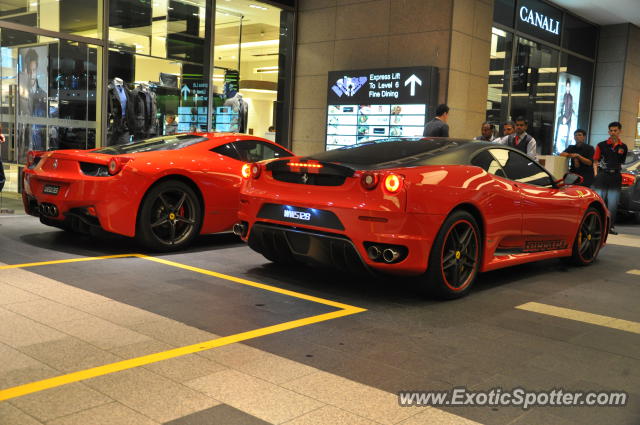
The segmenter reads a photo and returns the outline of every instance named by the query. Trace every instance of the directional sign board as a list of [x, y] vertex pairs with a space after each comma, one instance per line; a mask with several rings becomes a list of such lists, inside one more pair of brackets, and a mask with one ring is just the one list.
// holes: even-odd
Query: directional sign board
[[207, 131], [208, 91], [208, 84], [200, 79], [183, 78], [182, 84], [180, 87], [180, 106], [178, 109], [178, 132], [199, 131]]
[[437, 101], [438, 73], [437, 68], [429, 67], [411, 67], [405, 68], [373, 69], [329, 72], [327, 128], [326, 149], [333, 149], [365, 142], [370, 140], [387, 137], [413, 137], [422, 135], [426, 118], [433, 113]]

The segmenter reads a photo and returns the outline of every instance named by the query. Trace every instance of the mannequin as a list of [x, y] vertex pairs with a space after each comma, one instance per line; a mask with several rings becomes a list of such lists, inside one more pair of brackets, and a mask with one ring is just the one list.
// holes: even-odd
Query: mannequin
[[149, 85], [145, 83], [141, 83], [132, 93], [132, 98], [134, 103], [135, 121], [136, 123], [134, 135], [134, 139], [137, 140], [148, 138], [157, 135], [157, 122], [156, 115], [157, 111], [156, 96], [154, 92], [150, 89]]
[[238, 114], [238, 133], [245, 133], [247, 128], [248, 116], [248, 105], [239, 92], [236, 92], [234, 96], [227, 99], [224, 104], [225, 106], [229, 106], [232, 108], [233, 112]]
[[127, 88], [122, 79], [116, 77], [108, 85], [108, 144], [113, 145], [130, 143], [130, 133], [135, 127], [133, 106], [131, 100], [131, 93]]

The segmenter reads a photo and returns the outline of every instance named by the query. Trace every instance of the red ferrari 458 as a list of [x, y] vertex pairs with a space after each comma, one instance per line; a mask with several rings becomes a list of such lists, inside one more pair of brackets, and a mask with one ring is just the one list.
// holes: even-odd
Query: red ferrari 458
[[497, 144], [448, 139], [384, 139], [304, 157], [277, 159], [254, 164], [241, 190], [239, 220], [233, 229], [256, 251], [275, 262], [301, 262], [336, 266], [348, 270], [360, 269], [400, 275], [422, 275], [423, 286], [450, 298], [468, 293], [477, 273], [523, 263], [558, 257], [567, 257], [580, 266], [593, 263], [606, 239], [609, 219], [607, 209], [598, 195], [588, 188], [572, 185], [580, 176], [570, 174], [560, 181], [555, 181], [551, 174], [532, 159], [515, 149]]
[[237, 219], [239, 189], [242, 181], [242, 172], [248, 173], [248, 162], [292, 156], [289, 151], [270, 141], [247, 135], [215, 133], [192, 133], [157, 137], [130, 144], [91, 150], [65, 150], [29, 153], [24, 176], [23, 202], [26, 212], [39, 217], [44, 224], [70, 230], [87, 232], [94, 228], [135, 238], [144, 246], [150, 249], [165, 251], [180, 249], [189, 244], [197, 235], [229, 230]]

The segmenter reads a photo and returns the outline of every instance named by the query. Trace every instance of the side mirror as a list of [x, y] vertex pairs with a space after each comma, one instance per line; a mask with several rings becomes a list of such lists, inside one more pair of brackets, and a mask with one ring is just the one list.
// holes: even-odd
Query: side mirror
[[577, 174], [573, 173], [566, 173], [563, 177], [562, 182], [566, 185], [575, 185], [580, 184], [584, 181], [583, 177]]

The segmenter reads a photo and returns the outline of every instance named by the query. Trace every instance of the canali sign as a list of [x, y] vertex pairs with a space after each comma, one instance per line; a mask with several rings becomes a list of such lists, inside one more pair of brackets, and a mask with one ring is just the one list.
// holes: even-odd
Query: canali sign
[[519, 12], [520, 20], [534, 26], [542, 29], [552, 34], [559, 35], [560, 25], [560, 21], [556, 20], [545, 15], [539, 12], [532, 9], [527, 8], [526, 6], [521, 6]]

